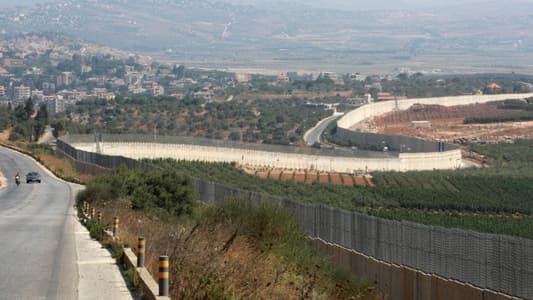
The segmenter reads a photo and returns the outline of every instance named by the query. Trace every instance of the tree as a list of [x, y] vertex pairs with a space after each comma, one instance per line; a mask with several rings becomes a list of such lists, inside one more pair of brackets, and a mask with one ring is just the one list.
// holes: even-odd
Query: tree
[[31, 97], [25, 102], [24, 108], [25, 114], [25, 120], [29, 120], [33, 115], [35, 112], [35, 105]]
[[178, 66], [174, 66], [173, 70], [173, 74], [176, 75], [177, 79], [180, 79], [184, 77], [185, 73], [185, 67], [182, 65]]
[[66, 127], [66, 121], [63, 119], [59, 119], [61, 120], [58, 120], [52, 124], [53, 130], [53, 135], [56, 139], [57, 138], [65, 131]]
[[40, 107], [35, 119], [33, 129], [33, 133], [36, 139], [41, 136], [44, 132], [47, 124], [48, 124], [48, 115], [47, 108], [45, 104], [42, 104]]

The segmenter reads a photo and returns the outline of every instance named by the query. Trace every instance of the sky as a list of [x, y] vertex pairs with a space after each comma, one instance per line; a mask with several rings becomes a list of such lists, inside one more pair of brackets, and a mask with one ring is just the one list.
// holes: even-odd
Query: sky
[[21, 5], [29, 5], [38, 3], [42, 3], [49, 2], [49, 0], [0, 0], [0, 7], [7, 7]]
[[[440, 0], [374, 0], [370, 1], [354, 0], [218, 0], [222, 2], [253, 4], [260, 4], [271, 3], [274, 1], [280, 2], [301, 3], [323, 8], [333, 8], [351, 10], [393, 9], [419, 9], [436, 8], [444, 5], [469, 4], [479, 2], [483, 2], [483, 0], [448, 0], [444, 1]], [[6, 7], [20, 5], [27, 5], [31, 4], [49, 2], [54, 0], [0, 0], [0, 7]]]
[[[370, 1], [354, 0], [276, 0], [280, 2], [304, 3], [305, 4], [323, 8], [332, 8], [352, 10], [392, 9], [428, 9], [461, 4], [469, 4], [481, 2], [486, 2], [486, 0], [448, 0], [444, 1], [440, 0], [374, 0]], [[249, 4], [269, 2], [273, 0], [221, 0], [233, 3], [242, 3]]]

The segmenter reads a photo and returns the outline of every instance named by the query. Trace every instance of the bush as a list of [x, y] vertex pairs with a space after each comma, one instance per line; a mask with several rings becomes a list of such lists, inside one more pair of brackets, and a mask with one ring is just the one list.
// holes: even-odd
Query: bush
[[86, 227], [88, 228], [90, 235], [90, 237], [96, 240], [101, 241], [103, 240], [104, 227], [105, 226], [97, 221], [97, 220], [92, 219], [87, 222]]
[[132, 208], [137, 209], [153, 209], [167, 213], [173, 216], [178, 216], [191, 213], [193, 205], [194, 193], [190, 179], [186, 176], [180, 175], [174, 170], [162, 170], [152, 171], [136, 170], [132, 171], [123, 168], [111, 174], [100, 176], [88, 184], [85, 190], [80, 193], [77, 198], [78, 203], [85, 201], [90, 203], [97, 202], [103, 203], [118, 200], [122, 198], [127, 199], [131, 201]]

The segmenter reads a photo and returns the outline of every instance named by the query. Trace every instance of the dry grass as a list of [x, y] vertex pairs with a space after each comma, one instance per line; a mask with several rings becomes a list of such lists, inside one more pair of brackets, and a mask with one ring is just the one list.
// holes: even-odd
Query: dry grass
[[325, 280], [318, 265], [303, 271], [272, 250], [275, 245], [258, 246], [258, 239], [242, 233], [236, 221], [228, 219], [224, 222], [213, 223], [199, 221], [165, 222], [149, 217], [143, 212], [130, 210], [128, 201], [116, 204], [108, 205], [103, 209], [105, 222], [110, 224], [115, 215], [120, 217], [120, 240], [134, 248], [140, 235], [146, 237], [146, 266], [152, 275], [157, 276], [157, 263], [159, 255], [170, 255], [171, 297], [175, 299], [233, 299], [237, 298], [264, 299], [377, 299], [376, 295], [367, 293], [363, 287], [355, 292], [339, 283], [334, 283], [330, 280]]
[[45, 165], [45, 167], [52, 171], [54, 174], [58, 175], [62, 178], [69, 179], [76, 182], [85, 183], [89, 182], [93, 177], [92, 175], [84, 174], [77, 171], [75, 166], [73, 162], [69, 159], [60, 157], [54, 154], [50, 154], [41, 152], [35, 152], [34, 155], [36, 159]]

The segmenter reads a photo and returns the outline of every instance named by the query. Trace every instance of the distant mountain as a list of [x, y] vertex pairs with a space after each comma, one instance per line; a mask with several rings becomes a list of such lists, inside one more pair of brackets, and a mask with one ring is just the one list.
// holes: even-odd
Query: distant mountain
[[54, 0], [51, 0], [5, 0], [0, 0], [0, 8], [12, 7], [19, 6], [26, 6], [49, 2]]
[[11, 8], [0, 10], [0, 32], [62, 31], [84, 39], [119, 48], [148, 53], [191, 65], [211, 67], [258, 68], [359, 71], [388, 71], [404, 67], [420, 70], [442, 69], [448, 71], [522, 71], [533, 66], [533, 25], [533, 3], [517, 0], [476, 2], [472, 0], [451, 0], [435, 9], [436, 0], [426, 1], [428, 9], [420, 5], [418, 0], [403, 0], [399, 2], [377, 0], [362, 5], [350, 0], [280, 0], [274, 1], [252, 0], [62, 0], [54, 4], [39, 4], [24, 8]]

